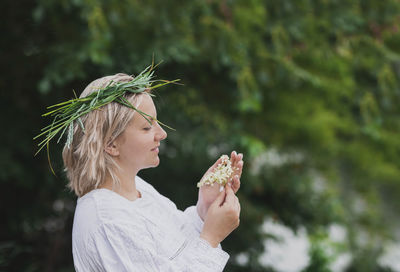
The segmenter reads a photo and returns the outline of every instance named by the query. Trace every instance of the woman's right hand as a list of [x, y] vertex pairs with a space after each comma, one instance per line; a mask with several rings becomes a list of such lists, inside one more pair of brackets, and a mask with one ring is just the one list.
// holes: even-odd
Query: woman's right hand
[[224, 190], [221, 192], [219, 194], [215, 200], [210, 206], [205, 217], [203, 229], [200, 235], [201, 238], [209, 242], [212, 247], [216, 247], [222, 241], [235, 229], [239, 226], [240, 206], [239, 200], [229, 185], [226, 185]]

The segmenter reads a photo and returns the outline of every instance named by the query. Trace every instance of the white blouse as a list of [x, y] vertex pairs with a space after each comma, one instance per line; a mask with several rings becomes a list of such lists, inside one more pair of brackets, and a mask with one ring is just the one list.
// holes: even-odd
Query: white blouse
[[78, 199], [74, 218], [72, 238], [74, 264], [76, 271], [131, 271], [150, 272], [161, 271], [178, 272], [182, 271], [195, 272], [208, 271], [213, 272], [223, 270], [229, 258], [228, 254], [221, 249], [220, 245], [214, 249], [209, 243], [199, 237], [203, 226], [203, 222], [198, 214], [195, 206], [188, 207], [184, 212], [180, 211], [172, 201], [158, 193], [152, 186], [139, 177], [135, 177], [136, 186], [143, 196], [133, 202], [108, 189], [96, 189]]

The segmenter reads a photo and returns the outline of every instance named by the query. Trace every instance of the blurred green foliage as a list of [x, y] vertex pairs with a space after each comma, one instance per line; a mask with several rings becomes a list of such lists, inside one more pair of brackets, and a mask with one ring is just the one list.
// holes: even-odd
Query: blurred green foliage
[[[354, 256], [347, 271], [390, 271], [377, 263], [386, 242], [395, 238], [394, 231], [399, 224], [400, 192], [400, 83], [400, 41], [399, 22], [400, 2], [395, 0], [252, 1], [228, 0], [221, 1], [133, 0], [63, 0], [7, 1], [3, 4], [2, 20], [6, 26], [0, 45], [4, 65], [0, 76], [2, 120], [5, 130], [2, 134], [4, 146], [0, 154], [1, 214], [5, 219], [0, 227], [0, 271], [73, 271], [71, 248], [71, 231], [75, 197], [65, 189], [66, 182], [60, 157], [61, 146], [53, 145], [51, 151], [58, 177], [50, 175], [45, 152], [33, 158], [36, 147], [32, 139], [48, 121], [40, 117], [46, 106], [73, 96], [72, 88], [79, 93], [93, 79], [116, 72], [136, 73], [149, 65], [154, 54], [156, 61], [163, 60], [157, 71], [158, 78], [179, 79], [186, 85], [168, 87], [157, 92], [156, 102], [160, 120], [178, 129], [170, 132], [161, 154], [161, 166], [139, 173], [181, 208], [194, 204], [197, 196], [196, 183], [212, 162], [221, 154], [234, 149], [244, 153], [246, 163], [239, 195], [242, 206], [241, 225], [222, 245], [232, 256], [226, 271], [275, 271], [260, 265], [258, 258], [264, 250], [263, 239], [272, 239], [260, 228], [265, 218], [273, 218], [295, 230], [304, 226], [311, 237], [333, 223], [345, 226], [348, 234], [345, 250]], [[333, 260], [317, 242], [310, 250], [310, 265], [303, 271], [329, 271], [328, 266]], [[248, 253], [249, 261], [243, 265], [236, 262], [235, 256], [242, 252]]]

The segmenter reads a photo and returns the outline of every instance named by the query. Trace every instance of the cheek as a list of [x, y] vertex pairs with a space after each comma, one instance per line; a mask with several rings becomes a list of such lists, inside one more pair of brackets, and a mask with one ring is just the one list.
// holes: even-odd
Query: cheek
[[138, 160], [143, 153], [143, 149], [141, 147], [140, 143], [132, 141], [133, 142], [128, 143], [124, 143], [126, 144], [121, 147], [121, 152], [124, 159], [131, 160]]
[[149, 158], [154, 156], [156, 154], [150, 150], [155, 147], [153, 136], [149, 134], [145, 134], [137, 135], [141, 133], [139, 131], [134, 137], [130, 137], [125, 143], [122, 148], [122, 152], [124, 153], [124, 157], [130, 161], [135, 160], [133, 161], [145, 163]]

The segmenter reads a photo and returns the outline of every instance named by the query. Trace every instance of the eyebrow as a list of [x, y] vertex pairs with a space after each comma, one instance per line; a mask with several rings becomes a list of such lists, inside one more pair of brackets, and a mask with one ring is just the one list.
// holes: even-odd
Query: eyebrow
[[147, 121], [150, 120], [152, 124], [156, 121], [157, 121], [157, 118], [154, 117], [150, 115], [148, 117], [146, 114], [146, 118], [149, 119], [147, 120], [144, 118], [145, 123], [148, 124], [149, 122]]

